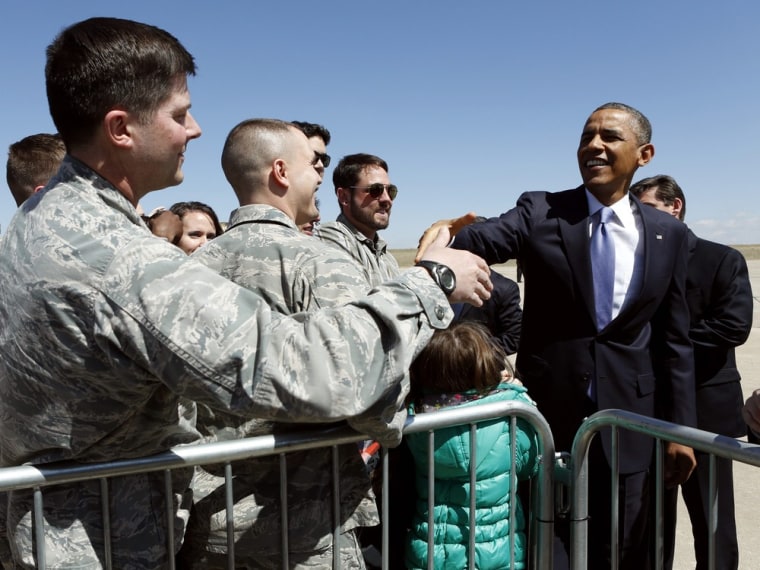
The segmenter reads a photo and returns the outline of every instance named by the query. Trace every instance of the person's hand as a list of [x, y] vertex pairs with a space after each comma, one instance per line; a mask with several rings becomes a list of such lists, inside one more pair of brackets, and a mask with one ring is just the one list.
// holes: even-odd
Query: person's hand
[[454, 291], [448, 298], [450, 303], [466, 302], [476, 306], [482, 306], [484, 300], [489, 299], [493, 286], [490, 279], [490, 268], [482, 258], [470, 252], [452, 249], [447, 246], [450, 240], [448, 228], [443, 226], [438, 233], [437, 237], [428, 245], [424, 254], [421, 259], [433, 261], [447, 266], [454, 272], [456, 279], [456, 287]]
[[696, 459], [692, 448], [673, 442], [667, 442], [665, 446], [664, 469], [664, 481], [666, 488], [672, 488], [685, 482], [689, 477], [696, 466]]
[[523, 386], [522, 382], [516, 377], [513, 374], [509, 369], [503, 369], [501, 372], [501, 383], [510, 383], [519, 386]]
[[742, 416], [745, 422], [752, 431], [756, 433], [760, 433], [760, 389], [755, 389], [746, 401], [742, 411]]
[[474, 222], [477, 217], [475, 213], [469, 212], [463, 216], [453, 219], [440, 220], [431, 225], [423, 234], [418, 243], [417, 253], [415, 257], [415, 263], [422, 259], [426, 250], [437, 237], [441, 228], [448, 228], [449, 239], [454, 236], [464, 227]]

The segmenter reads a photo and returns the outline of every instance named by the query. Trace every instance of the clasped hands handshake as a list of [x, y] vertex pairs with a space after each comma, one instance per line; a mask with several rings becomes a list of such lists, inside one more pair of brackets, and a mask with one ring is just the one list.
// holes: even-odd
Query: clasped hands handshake
[[475, 220], [475, 214], [469, 213], [464, 216], [454, 219], [437, 221], [426, 230], [420, 240], [415, 258], [415, 263], [422, 260], [433, 261], [447, 266], [453, 271], [456, 277], [456, 287], [454, 291], [448, 298], [451, 303], [466, 302], [476, 306], [481, 306], [485, 300], [489, 299], [493, 286], [490, 279], [490, 268], [483, 259], [472, 253], [462, 250], [450, 249], [448, 245], [453, 237], [464, 227]]

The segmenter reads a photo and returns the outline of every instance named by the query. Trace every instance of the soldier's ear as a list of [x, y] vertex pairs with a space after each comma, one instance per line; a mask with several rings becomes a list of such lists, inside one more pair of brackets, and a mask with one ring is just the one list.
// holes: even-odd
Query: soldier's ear
[[114, 145], [123, 148], [131, 148], [134, 142], [132, 132], [132, 118], [128, 112], [122, 109], [114, 108], [107, 112], [102, 123], [102, 130], [107, 141]]
[[287, 163], [284, 159], [278, 158], [272, 162], [272, 177], [277, 185], [285, 188], [289, 187], [288, 167]]

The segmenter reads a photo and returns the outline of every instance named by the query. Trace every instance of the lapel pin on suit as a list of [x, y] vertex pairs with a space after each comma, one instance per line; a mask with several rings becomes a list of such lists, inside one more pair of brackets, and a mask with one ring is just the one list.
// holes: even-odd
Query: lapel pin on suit
[[656, 235], [656, 239], [658, 240], [662, 240], [663, 238], [662, 234], [654, 234]]

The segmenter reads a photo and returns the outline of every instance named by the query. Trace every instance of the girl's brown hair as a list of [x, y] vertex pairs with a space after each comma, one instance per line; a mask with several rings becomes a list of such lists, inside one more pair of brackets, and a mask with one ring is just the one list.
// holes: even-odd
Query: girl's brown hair
[[459, 321], [451, 324], [447, 329], [435, 331], [430, 342], [420, 353], [410, 367], [411, 394], [414, 399], [424, 394], [435, 393], [463, 392], [472, 389], [485, 391], [496, 386], [500, 382], [502, 370], [510, 367], [503, 350], [493, 341], [490, 333], [482, 324], [470, 321]]

